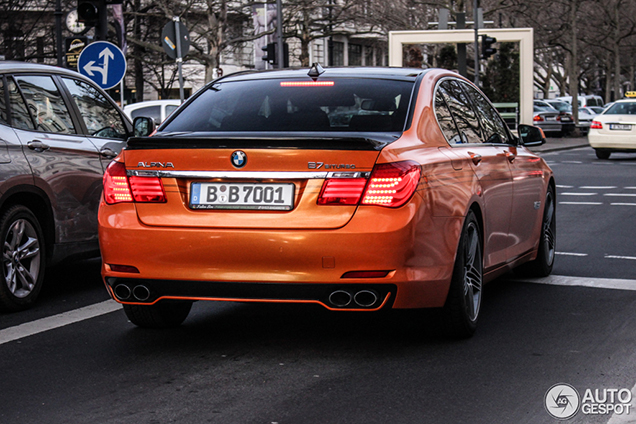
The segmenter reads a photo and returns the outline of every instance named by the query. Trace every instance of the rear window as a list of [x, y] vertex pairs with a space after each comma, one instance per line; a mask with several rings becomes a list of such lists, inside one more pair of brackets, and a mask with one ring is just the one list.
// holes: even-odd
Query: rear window
[[318, 132], [333, 131], [356, 132], [402, 132], [405, 127], [408, 108], [414, 83], [407, 81], [355, 78], [334, 78], [314, 81], [305, 79], [278, 79], [220, 82], [211, 86], [194, 100], [163, 128], [161, 132], [243, 132]]
[[615, 103], [603, 114], [608, 115], [636, 115], [636, 102], [623, 102], [621, 103]]

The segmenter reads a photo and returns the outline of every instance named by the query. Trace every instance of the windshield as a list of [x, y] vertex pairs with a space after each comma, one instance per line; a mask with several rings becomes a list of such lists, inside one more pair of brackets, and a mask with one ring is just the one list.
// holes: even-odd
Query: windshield
[[615, 103], [603, 114], [608, 115], [636, 115], [636, 102], [622, 102], [620, 103]]
[[404, 132], [408, 108], [414, 83], [409, 81], [360, 78], [332, 78], [314, 82], [310, 79], [286, 79], [248, 80], [221, 82], [212, 85], [194, 100], [163, 128], [161, 132], [321, 132], [329, 131], [360, 132]]

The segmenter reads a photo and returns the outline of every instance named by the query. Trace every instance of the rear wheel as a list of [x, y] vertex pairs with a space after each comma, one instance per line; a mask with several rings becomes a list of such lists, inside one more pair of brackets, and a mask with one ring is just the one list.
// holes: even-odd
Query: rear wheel
[[611, 152], [607, 150], [601, 149], [595, 149], [595, 152], [598, 159], [609, 159]]
[[45, 267], [44, 242], [43, 233], [36, 217], [29, 209], [21, 205], [10, 207], [0, 218], [0, 239], [3, 243], [2, 256], [2, 269], [0, 285], [0, 310], [15, 311], [26, 309], [34, 303], [42, 287]]
[[518, 271], [525, 276], [538, 277], [546, 277], [552, 272], [556, 251], [556, 201], [553, 187], [549, 187], [546, 194], [539, 247], [536, 259], [521, 266]]
[[472, 336], [475, 332], [481, 306], [483, 279], [483, 265], [481, 236], [479, 224], [474, 213], [470, 211], [466, 218], [460, 240], [448, 296], [443, 311], [447, 333], [452, 337], [465, 338]]
[[149, 328], [166, 328], [179, 326], [187, 317], [191, 309], [192, 302], [184, 301], [165, 301], [165, 300], [153, 305], [132, 305], [124, 304], [123, 308], [129, 320], [134, 324], [140, 327]]

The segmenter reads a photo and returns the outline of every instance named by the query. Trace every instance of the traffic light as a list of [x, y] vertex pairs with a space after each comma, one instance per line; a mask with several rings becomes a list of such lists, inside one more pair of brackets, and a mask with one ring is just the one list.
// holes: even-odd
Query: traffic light
[[78, 0], [77, 12], [78, 14], [78, 21], [86, 24], [87, 25], [95, 25], [98, 23], [101, 11], [105, 8], [105, 4], [104, 0]]
[[[275, 66], [278, 65], [278, 52], [277, 43], [268, 43], [267, 46], [262, 47], [262, 49], [265, 54], [261, 59], [264, 60]], [[287, 43], [283, 43], [283, 67], [289, 67], [289, 52]]]
[[496, 38], [487, 36], [488, 35], [481, 35], [481, 55], [482, 59], [488, 59], [492, 55], [494, 55], [497, 51], [497, 49], [492, 47], [493, 44], [497, 42]]

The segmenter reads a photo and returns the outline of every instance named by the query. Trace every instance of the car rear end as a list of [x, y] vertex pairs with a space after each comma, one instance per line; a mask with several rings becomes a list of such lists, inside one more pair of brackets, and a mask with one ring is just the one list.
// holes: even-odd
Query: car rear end
[[636, 151], [636, 101], [626, 101], [622, 100], [617, 102], [602, 114], [595, 116], [591, 124], [588, 139], [590, 144], [593, 148], [607, 151], [628, 152]]
[[152, 305], [161, 300], [212, 300], [317, 303], [333, 310], [376, 310], [386, 307], [443, 306], [454, 257], [414, 268], [413, 246], [423, 198], [417, 193], [424, 181], [418, 162], [398, 157], [386, 149], [409, 129], [419, 74], [350, 75], [336, 72], [313, 78], [295, 71], [260, 74], [259, 79], [250, 74], [224, 79], [207, 87], [186, 108], [170, 118], [154, 137], [130, 140], [128, 148], [110, 165], [104, 180], [104, 195], [99, 214], [104, 281], [112, 296], [123, 304]]

